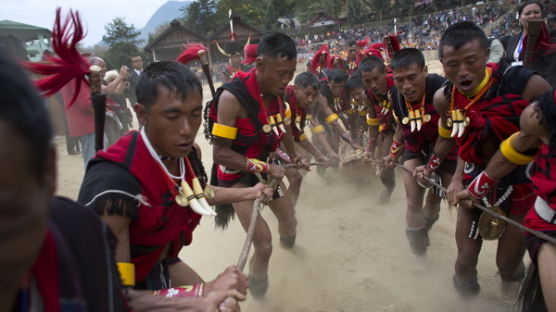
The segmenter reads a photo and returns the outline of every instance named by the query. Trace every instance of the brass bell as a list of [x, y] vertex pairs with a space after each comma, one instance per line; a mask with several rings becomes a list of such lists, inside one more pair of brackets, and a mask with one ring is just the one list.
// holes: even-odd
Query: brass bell
[[[483, 212], [479, 219], [479, 233], [484, 240], [495, 240], [500, 238], [504, 234], [506, 226], [506, 223], [502, 220], [493, 216], [490, 214]], [[505, 216], [505, 212], [498, 207], [491, 207], [489, 209], [501, 215]]]

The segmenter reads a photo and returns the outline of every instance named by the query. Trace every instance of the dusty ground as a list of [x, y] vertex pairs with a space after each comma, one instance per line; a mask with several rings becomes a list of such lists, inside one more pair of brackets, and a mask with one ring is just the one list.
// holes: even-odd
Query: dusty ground
[[[378, 196], [382, 187], [374, 176], [368, 183], [358, 179], [347, 179], [331, 174], [326, 181], [312, 171], [305, 178], [296, 211], [299, 223], [297, 246], [292, 250], [284, 250], [278, 246], [276, 220], [267, 208], [262, 214], [272, 227], [274, 247], [269, 275], [270, 287], [265, 300], [254, 300], [250, 297], [242, 306], [244, 311], [301, 312], [324, 311], [345, 312], [368, 311], [400, 312], [404, 311], [509, 311], [512, 306], [500, 299], [499, 280], [494, 262], [496, 243], [485, 242], [478, 267], [482, 292], [476, 300], [469, 302], [460, 301], [453, 289], [451, 280], [456, 252], [454, 234], [456, 211], [443, 206], [440, 219], [430, 232], [431, 246], [425, 258], [417, 258], [411, 254], [405, 235], [405, 195], [400, 178], [390, 203], [384, 206], [378, 205]], [[196, 231], [193, 245], [183, 249], [180, 256], [206, 279], [212, 279], [227, 266], [237, 262], [245, 235], [236, 219], [226, 231], [215, 230], [213, 219], [204, 218]], [[56, 142], [59, 150], [59, 194], [75, 199], [83, 176], [83, 165], [81, 156], [67, 156], [63, 139], [58, 138]], [[198, 139], [204, 153], [204, 161], [207, 166], [211, 163], [211, 149], [200, 132]], [[429, 64], [429, 72], [440, 72], [440, 67], [436, 61]]]

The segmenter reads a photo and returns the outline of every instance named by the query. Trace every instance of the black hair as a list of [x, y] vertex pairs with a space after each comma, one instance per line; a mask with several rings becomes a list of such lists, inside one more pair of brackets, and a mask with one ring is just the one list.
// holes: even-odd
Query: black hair
[[527, 1], [518, 6], [517, 12], [519, 17], [521, 17], [521, 15], [525, 7], [529, 5], [534, 4], [538, 5], [541, 9], [541, 13], [543, 17], [544, 15], [544, 4], [540, 1]]
[[348, 43], [348, 47], [351, 47], [357, 44], [358, 43], [354, 40], [350, 40]]
[[550, 91], [546, 92], [543, 96], [539, 98], [538, 102], [538, 106], [541, 112], [541, 123], [548, 131], [549, 138], [550, 144], [551, 149], [556, 149], [556, 101], [554, 97], [555, 88]]
[[413, 64], [418, 64], [419, 68], [423, 69], [425, 65], [425, 59], [423, 53], [419, 50], [415, 48], [405, 48], [396, 52], [392, 58], [390, 64], [392, 70], [401, 69], [405, 69], [409, 68]]
[[376, 56], [372, 55], [367, 57], [362, 60], [358, 67], [359, 72], [371, 72], [376, 69], [377, 69], [381, 72], [385, 72], [386, 68], [384, 63], [383, 60]]
[[260, 41], [257, 48], [257, 56], [281, 57], [285, 57], [289, 60], [295, 60], [297, 57], [297, 50], [296, 45], [293, 39], [286, 35], [282, 33], [276, 32], [271, 32], [263, 36]]
[[328, 72], [328, 81], [332, 82], [341, 83], [346, 81], [348, 77], [348, 74], [345, 72], [339, 69], [334, 69]]
[[489, 42], [483, 30], [473, 22], [463, 21], [452, 25], [448, 27], [441, 37], [438, 50], [439, 58], [442, 59], [443, 57], [443, 50], [444, 46], [451, 46], [456, 50], [460, 48], [469, 42], [473, 40], [478, 40], [480, 45], [482, 49], [489, 50]]
[[136, 89], [137, 102], [143, 105], [148, 109], [157, 101], [159, 94], [159, 87], [165, 87], [177, 96], [179, 96], [184, 99], [193, 91], [197, 91], [202, 95], [202, 88], [200, 83], [196, 76], [184, 65], [180, 63], [172, 61], [162, 61], [153, 63], [146, 67], [139, 79]]
[[346, 87], [346, 91], [350, 92], [354, 90], [355, 89], [365, 89], [364, 85], [363, 84], [362, 79], [360, 75], [353, 75], [347, 80], [346, 84], [345, 89]]
[[53, 134], [51, 125], [48, 117], [46, 101], [38, 94], [36, 89], [30, 81], [21, 67], [14, 61], [0, 54], [0, 84], [2, 87], [2, 92], [0, 92], [0, 120], [9, 124], [19, 132], [28, 143], [31, 149], [30, 159], [32, 162], [31, 167], [39, 179], [43, 178], [45, 163]]
[[311, 87], [318, 90], [320, 88], [320, 84], [318, 79], [317, 78], [313, 73], [309, 72], [304, 72], [297, 75], [294, 80], [294, 85], [298, 87], [304, 88], [307, 87]]

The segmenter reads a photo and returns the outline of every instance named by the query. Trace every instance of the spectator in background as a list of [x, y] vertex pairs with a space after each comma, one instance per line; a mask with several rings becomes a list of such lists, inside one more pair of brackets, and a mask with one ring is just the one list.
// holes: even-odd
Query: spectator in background
[[505, 48], [505, 56], [509, 62], [515, 62], [515, 64], [521, 64], [524, 56], [525, 48], [523, 44], [523, 40], [527, 35], [528, 21], [532, 19], [539, 19], [543, 18], [544, 5], [539, 1], [528, 1], [520, 5], [518, 9], [519, 23], [521, 27], [521, 33], [514, 35], [504, 37], [500, 39]]
[[129, 86], [128, 91], [127, 89], [126, 95], [129, 99], [133, 106], [137, 101], [135, 92], [136, 86], [143, 71], [144, 64], [141, 56], [131, 56], [131, 65], [133, 69], [129, 74], [128, 78]]

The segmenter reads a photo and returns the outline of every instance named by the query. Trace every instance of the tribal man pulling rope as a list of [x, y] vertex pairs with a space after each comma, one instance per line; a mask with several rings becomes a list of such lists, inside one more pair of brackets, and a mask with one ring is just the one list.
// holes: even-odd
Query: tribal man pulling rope
[[[413, 169], [425, 163], [434, 164], [437, 157], [432, 151], [437, 138], [437, 125], [440, 117], [433, 105], [433, 99], [435, 92], [443, 86], [445, 79], [435, 74], [428, 74], [423, 54], [419, 50], [412, 48], [405, 48], [395, 53], [390, 64], [393, 71], [393, 76], [396, 87], [392, 94], [393, 108], [398, 125], [389, 156], [386, 157], [386, 163], [389, 167], [403, 152], [402, 160], [405, 167]], [[407, 200], [407, 212], [406, 216], [407, 228], [406, 233], [413, 252], [417, 255], [424, 255], [429, 244], [428, 232], [439, 217], [439, 211], [442, 194], [434, 188], [428, 190], [425, 200], [425, 189], [418, 184], [411, 174], [404, 172], [404, 182]], [[437, 179], [448, 185], [455, 168], [455, 151], [450, 151], [448, 159], [439, 170]]]
[[[415, 172], [417, 177], [428, 176], [439, 167], [448, 151], [458, 145], [458, 163], [455, 175], [448, 189], [449, 203], [455, 203], [454, 194], [462, 190], [464, 182], [475, 197], [482, 199], [487, 207], [505, 212], [511, 218], [520, 222], [534, 201], [532, 184], [526, 176], [526, 162], [521, 163], [507, 178], [501, 180], [491, 192], [486, 192], [495, 182], [483, 169], [495, 153], [498, 145], [520, 129], [519, 116], [529, 103], [527, 99], [541, 95], [550, 88], [549, 84], [540, 76], [522, 66], [508, 67], [503, 64], [487, 64], [488, 50], [488, 41], [483, 31], [476, 25], [470, 22], [462, 22], [450, 26], [442, 36], [439, 49], [439, 56], [449, 83], [435, 94], [435, 106], [441, 117], [438, 129], [439, 136], [434, 150], [435, 160], [424, 166], [417, 168]], [[453, 279], [454, 286], [459, 293], [465, 296], [473, 296], [479, 293], [480, 287], [478, 283], [476, 266], [484, 235], [493, 231], [483, 231], [480, 219], [481, 213], [476, 209], [459, 208], [456, 229], [456, 242], [458, 246], [458, 252]], [[510, 290], [522, 277], [524, 272], [520, 270], [525, 249], [523, 235], [517, 228], [506, 228], [504, 232], [500, 231], [489, 236], [490, 240], [499, 238], [496, 262], [502, 279], [503, 290]]]
[[[220, 88], [210, 106], [208, 126], [212, 135], [214, 164], [213, 171], [213, 183], [230, 188], [244, 188], [254, 185], [265, 175], [281, 180], [285, 173], [285, 169], [278, 165], [267, 162], [270, 155], [283, 143], [290, 159], [295, 163], [306, 165], [305, 161], [295, 153], [290, 127], [284, 127], [284, 121], [288, 122], [289, 113], [282, 99], [287, 85], [292, 78], [296, 68], [296, 59], [297, 53], [295, 43], [290, 37], [280, 33], [270, 33], [263, 37], [258, 46], [254, 69], [246, 73], [238, 73], [233, 81]], [[270, 229], [264, 220], [259, 216], [257, 221], [253, 240], [254, 252], [250, 264], [250, 293], [255, 296], [263, 296], [268, 288], [268, 265], [272, 249]], [[292, 202], [288, 192], [284, 192], [284, 187], [282, 183], [269, 205], [279, 221], [280, 243], [287, 248], [292, 248], [295, 243], [297, 223]], [[243, 226], [247, 230], [253, 206], [253, 199], [233, 204], [233, 209]], [[225, 227], [233, 213], [229, 208], [218, 210], [217, 224]]]

